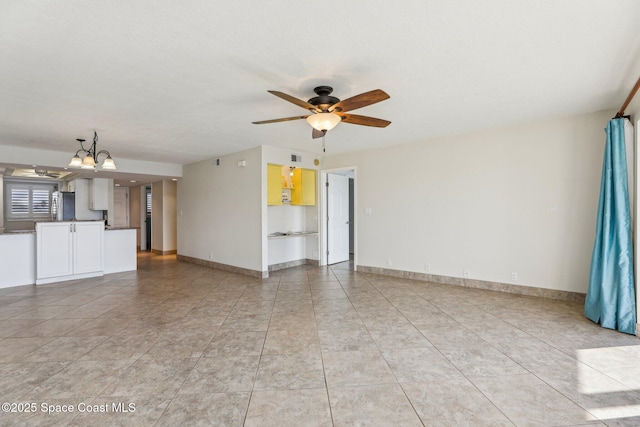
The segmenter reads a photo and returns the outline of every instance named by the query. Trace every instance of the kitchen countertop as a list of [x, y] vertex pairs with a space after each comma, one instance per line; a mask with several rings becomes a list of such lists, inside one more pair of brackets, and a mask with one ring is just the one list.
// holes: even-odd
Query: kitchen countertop
[[[0, 235], [5, 235], [28, 234], [33, 234], [37, 232], [34, 230], [10, 230], [0, 229]], [[38, 223], [62, 223], [85, 222], [103, 222], [103, 220], [76, 220], [74, 221], [38, 221]], [[137, 230], [141, 227], [115, 227], [109, 226], [105, 227], [105, 231], [130, 230]]]
[[50, 221], [52, 220], [46, 221], [35, 221], [35, 223], [54, 223], [73, 222], [104, 222], [104, 220], [98, 220], [95, 219], [91, 220], [58, 220]]
[[31, 234], [35, 233], [35, 230], [0, 230], [0, 235], [7, 235], [26, 234]]

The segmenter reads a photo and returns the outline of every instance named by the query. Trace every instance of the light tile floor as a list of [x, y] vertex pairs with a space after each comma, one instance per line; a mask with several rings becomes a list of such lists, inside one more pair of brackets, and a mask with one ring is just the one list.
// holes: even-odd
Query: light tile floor
[[274, 273], [269, 279], [259, 280], [176, 261], [174, 256], [139, 255], [139, 271], [79, 281], [0, 289], [0, 400], [19, 412], [0, 412], [0, 425], [279, 426], [576, 426], [581, 425], [640, 426], [640, 339], [601, 328], [585, 319], [579, 304], [351, 272], [349, 263], [325, 268], [305, 266]]

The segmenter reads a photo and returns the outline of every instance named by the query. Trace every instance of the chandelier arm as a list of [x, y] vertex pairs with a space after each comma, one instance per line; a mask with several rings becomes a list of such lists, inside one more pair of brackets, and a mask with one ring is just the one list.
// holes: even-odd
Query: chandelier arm
[[81, 150], [78, 150], [78, 152], [81, 151], [88, 153], [89, 153], [89, 150], [85, 149], [83, 144], [84, 140], [80, 139], [77, 139], [78, 143], [79, 142], [81, 146]]
[[99, 152], [95, 153], [94, 158], [97, 163], [98, 159], [98, 156], [101, 154], [105, 154], [108, 156], [106, 157], [111, 157], [109, 152], [106, 150], [100, 150]]

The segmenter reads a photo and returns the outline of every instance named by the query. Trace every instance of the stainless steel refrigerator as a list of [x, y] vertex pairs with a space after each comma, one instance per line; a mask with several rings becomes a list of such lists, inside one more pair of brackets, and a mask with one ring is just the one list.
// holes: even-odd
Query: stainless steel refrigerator
[[59, 211], [61, 214], [60, 219], [64, 221], [69, 221], [75, 219], [75, 193], [71, 192], [60, 192], [59, 203], [60, 201]]

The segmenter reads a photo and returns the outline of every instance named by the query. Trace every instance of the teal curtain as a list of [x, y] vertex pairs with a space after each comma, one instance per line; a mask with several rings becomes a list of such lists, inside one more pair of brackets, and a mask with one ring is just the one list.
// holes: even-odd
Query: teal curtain
[[602, 173], [595, 242], [592, 257], [589, 286], [585, 304], [585, 316], [604, 327], [635, 335], [636, 325], [636, 315], [634, 285], [633, 256], [625, 136], [625, 118], [611, 119], [606, 129], [607, 135]]

